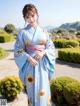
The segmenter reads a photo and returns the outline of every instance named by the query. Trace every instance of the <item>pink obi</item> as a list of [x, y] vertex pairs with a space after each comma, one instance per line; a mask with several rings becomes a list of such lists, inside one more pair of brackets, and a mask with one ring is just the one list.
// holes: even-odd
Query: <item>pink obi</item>
[[27, 52], [30, 53], [37, 51], [35, 52], [40, 51], [41, 51], [45, 49], [45, 45], [34, 45], [30, 44], [30, 45], [26, 47]]

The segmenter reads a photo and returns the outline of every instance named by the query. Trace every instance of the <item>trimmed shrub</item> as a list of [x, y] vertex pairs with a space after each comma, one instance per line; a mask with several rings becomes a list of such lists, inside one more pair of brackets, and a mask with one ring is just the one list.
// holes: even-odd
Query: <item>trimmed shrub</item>
[[[56, 106], [70, 106], [70, 104], [68, 104], [66, 97], [65, 99], [66, 94], [64, 97], [65, 86], [68, 84], [70, 84], [74, 82], [77, 83], [77, 80], [75, 80], [72, 78], [65, 76], [63, 77], [59, 77], [54, 80], [51, 80], [50, 85], [51, 93], [52, 101], [55, 102]], [[64, 92], [63, 90], [64, 88]], [[67, 93], [67, 95], [68, 95], [68, 94]], [[72, 101], [71, 100], [71, 102], [72, 102]]]
[[80, 38], [76, 39], [79, 43], [79, 47], [80, 45]]
[[65, 48], [67, 49], [62, 49], [60, 50], [59, 48], [58, 53], [58, 59], [62, 60], [63, 61], [71, 62], [76, 63], [80, 63], [80, 48]]
[[56, 48], [68, 48], [79, 47], [79, 41], [75, 39], [73, 40], [61, 39], [57, 39], [52, 41], [54, 42]]
[[8, 54], [8, 52], [7, 52], [2, 48], [0, 46], [0, 59], [1, 59], [7, 56]]
[[11, 38], [10, 36], [0, 36], [0, 43], [8, 42], [12, 39]]
[[65, 87], [64, 85], [63, 92], [64, 96], [70, 106], [80, 106], [80, 82], [73, 82], [69, 84], [68, 83]]
[[9, 34], [3, 30], [0, 30], [0, 36], [5, 35], [3, 36], [8, 36]]
[[63, 86], [64, 86], [68, 83], [69, 83], [73, 82], [73, 79], [68, 77], [58, 77], [60, 78], [56, 78], [56, 79], [51, 81], [51, 87], [50, 85], [51, 91], [52, 101], [53, 101], [59, 105], [62, 104], [64, 104], [66, 101], [63, 95]]
[[23, 85], [21, 81], [18, 77], [12, 76], [8, 77], [7, 77], [2, 80], [1, 79], [1, 84], [0, 88], [1, 92], [0, 90], [2, 96], [8, 100], [9, 101], [10, 101], [14, 100], [17, 96], [17, 94], [18, 94], [22, 91], [23, 87]]
[[66, 40], [63, 45], [64, 48], [70, 48], [75, 47], [79, 47], [79, 42], [75, 40]]
[[58, 40], [53, 40], [54, 44], [56, 48], [63, 48], [64, 46], [65, 41], [66, 43], [66, 39], [56, 39]]
[[1, 31], [0, 34], [0, 43], [9, 42], [14, 40], [14, 36], [3, 31]]

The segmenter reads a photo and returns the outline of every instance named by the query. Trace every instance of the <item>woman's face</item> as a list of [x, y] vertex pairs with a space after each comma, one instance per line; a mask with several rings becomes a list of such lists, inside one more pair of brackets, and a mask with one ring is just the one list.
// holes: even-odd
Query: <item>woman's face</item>
[[25, 20], [32, 26], [35, 26], [37, 24], [37, 20], [38, 18], [37, 14], [32, 14], [34, 15], [30, 15], [26, 17], [25, 16]]

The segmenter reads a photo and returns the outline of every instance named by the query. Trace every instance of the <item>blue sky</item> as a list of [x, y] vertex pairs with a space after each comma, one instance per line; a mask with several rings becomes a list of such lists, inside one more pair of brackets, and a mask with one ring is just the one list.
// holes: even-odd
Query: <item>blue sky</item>
[[0, 0], [0, 27], [4, 27], [6, 24], [11, 23], [15, 25], [17, 27], [24, 27], [24, 20], [22, 14], [22, 10], [25, 4], [30, 3], [34, 4], [37, 8], [39, 13], [39, 24], [42, 26], [58, 26], [64, 23], [71, 22], [80, 21], [80, 0]]

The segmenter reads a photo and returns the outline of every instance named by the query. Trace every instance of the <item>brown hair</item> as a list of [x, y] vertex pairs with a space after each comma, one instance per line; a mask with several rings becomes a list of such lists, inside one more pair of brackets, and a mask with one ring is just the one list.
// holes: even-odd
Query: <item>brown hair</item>
[[22, 11], [23, 15], [24, 18], [30, 16], [28, 15], [32, 15], [37, 14], [38, 17], [38, 12], [36, 8], [33, 4], [26, 4], [23, 9]]

